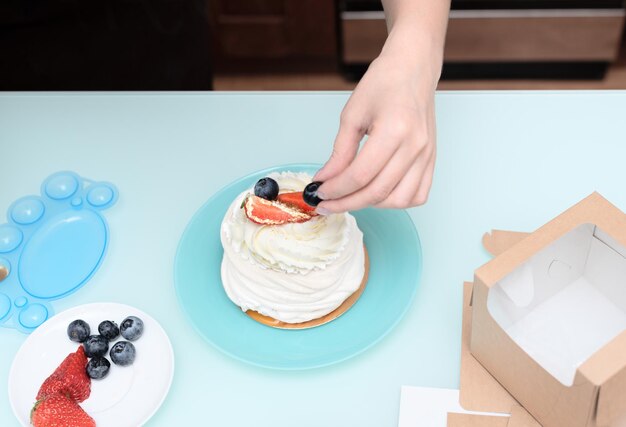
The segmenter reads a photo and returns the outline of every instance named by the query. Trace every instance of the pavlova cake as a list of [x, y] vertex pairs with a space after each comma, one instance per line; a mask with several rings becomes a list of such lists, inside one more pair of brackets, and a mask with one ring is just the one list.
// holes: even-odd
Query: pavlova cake
[[272, 174], [259, 180], [254, 187], [238, 195], [228, 209], [221, 226], [221, 240], [224, 250], [221, 272], [222, 283], [228, 298], [256, 320], [272, 326], [291, 328], [309, 327], [328, 322], [346, 311], [356, 300], [364, 288], [367, 280], [367, 255], [363, 242], [363, 235], [354, 217], [348, 213], [325, 215], [317, 215], [314, 207], [320, 201], [314, 193], [320, 183], [311, 183], [311, 175], [286, 171]]

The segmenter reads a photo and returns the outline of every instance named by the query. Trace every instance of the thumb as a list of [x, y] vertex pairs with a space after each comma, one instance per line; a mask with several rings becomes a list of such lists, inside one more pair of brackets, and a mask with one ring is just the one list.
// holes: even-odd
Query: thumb
[[365, 133], [357, 126], [342, 122], [335, 140], [331, 156], [325, 164], [315, 175], [313, 181], [325, 181], [335, 176], [344, 170], [354, 159], [358, 151], [359, 144]]

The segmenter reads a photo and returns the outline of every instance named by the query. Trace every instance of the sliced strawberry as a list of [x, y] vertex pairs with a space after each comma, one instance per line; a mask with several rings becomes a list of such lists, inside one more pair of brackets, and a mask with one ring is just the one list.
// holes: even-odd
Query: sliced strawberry
[[95, 421], [81, 408], [79, 404], [70, 397], [64, 394], [54, 394], [37, 401], [31, 411], [30, 417], [31, 423], [34, 427], [65, 427], [69, 426], [76, 427], [96, 427]]
[[72, 399], [78, 402], [82, 402], [88, 398], [90, 394], [91, 381], [86, 372], [87, 359], [82, 344], [75, 353], [70, 353], [56, 369], [44, 382], [40, 388], [36, 399], [39, 401], [46, 397], [61, 393], [67, 395]]
[[254, 195], [250, 195], [243, 201], [243, 206], [246, 216], [253, 222], [263, 225], [279, 225], [289, 223], [298, 223], [307, 221], [311, 219], [311, 215], [282, 203], [278, 202], [269, 201]]
[[282, 203], [299, 210], [312, 216], [318, 215], [315, 211], [315, 207], [309, 205], [304, 201], [302, 192], [290, 192], [288, 193], [283, 193], [278, 195], [277, 200]]

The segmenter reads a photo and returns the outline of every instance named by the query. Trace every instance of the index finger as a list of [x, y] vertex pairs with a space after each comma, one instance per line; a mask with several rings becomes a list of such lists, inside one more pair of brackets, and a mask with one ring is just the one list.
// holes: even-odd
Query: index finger
[[325, 200], [331, 200], [341, 198], [353, 193], [369, 184], [380, 172], [398, 149], [398, 144], [390, 143], [389, 139], [374, 133], [365, 141], [363, 147], [352, 162], [341, 172], [323, 183], [318, 190], [318, 195]]
[[313, 181], [325, 181], [335, 176], [345, 169], [353, 160], [357, 153], [360, 142], [365, 132], [360, 128], [349, 123], [341, 122], [333, 147], [332, 153], [329, 159], [326, 163], [315, 175]]

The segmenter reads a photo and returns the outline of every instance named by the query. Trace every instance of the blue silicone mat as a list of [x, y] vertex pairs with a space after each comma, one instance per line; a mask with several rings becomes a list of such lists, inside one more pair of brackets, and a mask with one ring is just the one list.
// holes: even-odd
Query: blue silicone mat
[[0, 225], [0, 326], [15, 328], [26, 333], [31, 332], [51, 316], [53, 311], [50, 301], [67, 296], [82, 287], [92, 276], [101, 264], [106, 251], [109, 233], [107, 224], [100, 211], [113, 205], [117, 201], [118, 191], [113, 184], [106, 182], [93, 182], [67, 170], [50, 175], [41, 185], [40, 195], [23, 197], [12, 203], [7, 212], [7, 223]]

